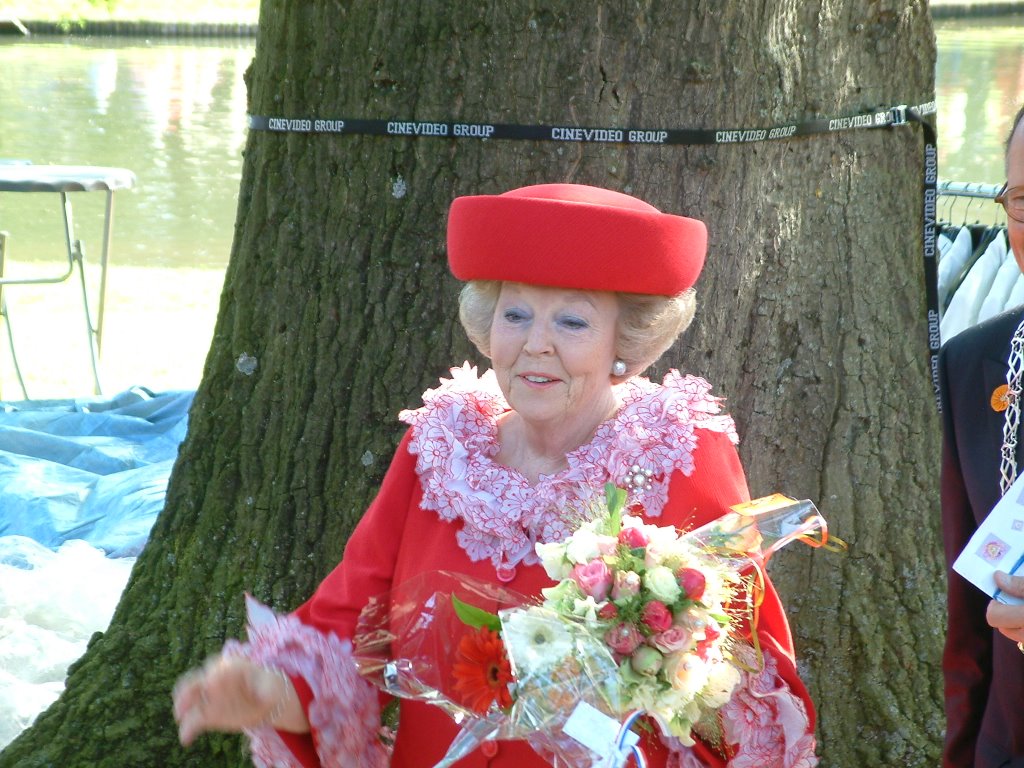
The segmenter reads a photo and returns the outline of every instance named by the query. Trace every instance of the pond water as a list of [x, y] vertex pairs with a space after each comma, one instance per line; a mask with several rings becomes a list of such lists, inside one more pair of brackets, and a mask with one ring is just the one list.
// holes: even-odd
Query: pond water
[[[246, 99], [243, 74], [253, 55], [253, 41], [165, 42], [111, 38], [68, 40], [51, 38], [22, 43], [0, 42], [0, 144], [0, 158], [25, 158], [36, 164], [122, 166], [135, 172], [139, 183], [134, 191], [116, 195], [115, 243], [117, 264], [216, 267], [225, 265], [230, 248], [246, 129]], [[12, 253], [22, 259], [45, 248], [51, 239], [58, 199], [36, 199], [49, 195], [0, 195], [0, 215], [13, 236]], [[73, 201], [82, 226], [91, 221], [92, 208], [102, 211], [102, 194], [77, 194]]]
[[[113, 393], [138, 384], [158, 391], [197, 387], [216, 316], [217, 302], [231, 246], [246, 129], [246, 98], [243, 75], [255, 52], [253, 40], [173, 41], [109, 38], [92, 39], [34, 38], [25, 42], [0, 40], [0, 159], [25, 159], [37, 164], [93, 165], [129, 168], [138, 177], [135, 189], [115, 193], [114, 229], [103, 336], [102, 367], [104, 393]], [[19, 362], [30, 398], [80, 396], [92, 391], [79, 289], [70, 282], [55, 286], [9, 286], [5, 292]], [[1, 193], [0, 228], [9, 232], [6, 274], [15, 278], [51, 274], [65, 253], [59, 195]], [[74, 221], [89, 260], [99, 256], [105, 194], [73, 193]], [[21, 396], [6, 338], [0, 334], [0, 396], [13, 400]], [[95, 303], [99, 284], [92, 278], [90, 287]]]
[[[108, 165], [129, 168], [138, 176], [137, 188], [116, 195], [113, 253], [109, 279], [103, 353], [104, 387], [109, 393], [137, 383], [156, 389], [196, 387], [216, 314], [217, 299], [231, 245], [246, 128], [246, 102], [243, 74], [254, 52], [253, 40], [150, 41], [139, 39], [34, 38], [26, 42], [0, 37], [0, 158], [28, 159], [35, 163]], [[978, 20], [942, 20], [935, 23], [938, 41], [937, 92], [940, 174], [943, 179], [997, 183], [1002, 182], [1002, 142], [1024, 89], [1024, 16]], [[91, 387], [84, 350], [80, 302], [72, 285], [6, 288], [18, 353], [31, 398], [87, 394]], [[43, 262], [61, 258], [63, 247], [57, 195], [0, 193], [0, 228], [10, 232], [7, 274], [32, 274]], [[91, 258], [99, 254], [103, 195], [82, 193], [73, 196], [76, 225]], [[0, 398], [19, 395], [5, 338], [0, 334]]]

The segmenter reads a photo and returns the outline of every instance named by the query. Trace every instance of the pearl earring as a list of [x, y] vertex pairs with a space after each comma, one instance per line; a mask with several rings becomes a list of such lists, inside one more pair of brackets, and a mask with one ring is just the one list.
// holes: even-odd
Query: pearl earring
[[626, 373], [627, 367], [626, 362], [616, 359], [613, 364], [612, 369], [613, 375], [618, 376], [622, 376]]

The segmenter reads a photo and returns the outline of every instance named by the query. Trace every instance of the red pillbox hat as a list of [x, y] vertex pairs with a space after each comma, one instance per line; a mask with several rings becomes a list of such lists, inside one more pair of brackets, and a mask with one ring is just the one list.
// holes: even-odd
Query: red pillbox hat
[[450, 270], [459, 280], [495, 280], [567, 288], [673, 296], [694, 285], [705, 260], [707, 234], [705, 225], [699, 220], [663, 213], [648, 203], [622, 193], [591, 186], [571, 184], [543, 184], [520, 188], [497, 195], [463, 196], [452, 201], [448, 218], [447, 245]]

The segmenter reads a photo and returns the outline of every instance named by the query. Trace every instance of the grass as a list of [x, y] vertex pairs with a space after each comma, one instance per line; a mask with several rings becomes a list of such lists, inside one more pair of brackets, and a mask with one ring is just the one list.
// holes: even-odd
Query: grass
[[13, 17], [25, 21], [38, 21], [61, 22], [112, 20], [123, 21], [145, 21], [191, 23], [255, 24], [258, 20], [259, 0], [219, 0], [215, 3], [198, 0], [114, 0], [0, 0], [0, 18]]

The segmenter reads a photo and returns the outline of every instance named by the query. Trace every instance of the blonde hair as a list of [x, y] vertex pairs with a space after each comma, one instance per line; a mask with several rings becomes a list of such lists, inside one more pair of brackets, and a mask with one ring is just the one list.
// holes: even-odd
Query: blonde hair
[[617, 380], [623, 380], [644, 371], [664, 354], [691, 323], [696, 311], [696, 293], [692, 287], [677, 295], [670, 297], [644, 294], [618, 293], [620, 308], [616, 345], [617, 358], [626, 363], [626, 373]]
[[[616, 292], [620, 308], [617, 326], [616, 357], [626, 364], [626, 374], [614, 378], [620, 382], [647, 369], [669, 348], [692, 321], [696, 307], [696, 293], [690, 288], [673, 297]], [[484, 356], [490, 358], [490, 331], [502, 283], [498, 281], [474, 280], [466, 283], [459, 296], [459, 318], [470, 340]]]

